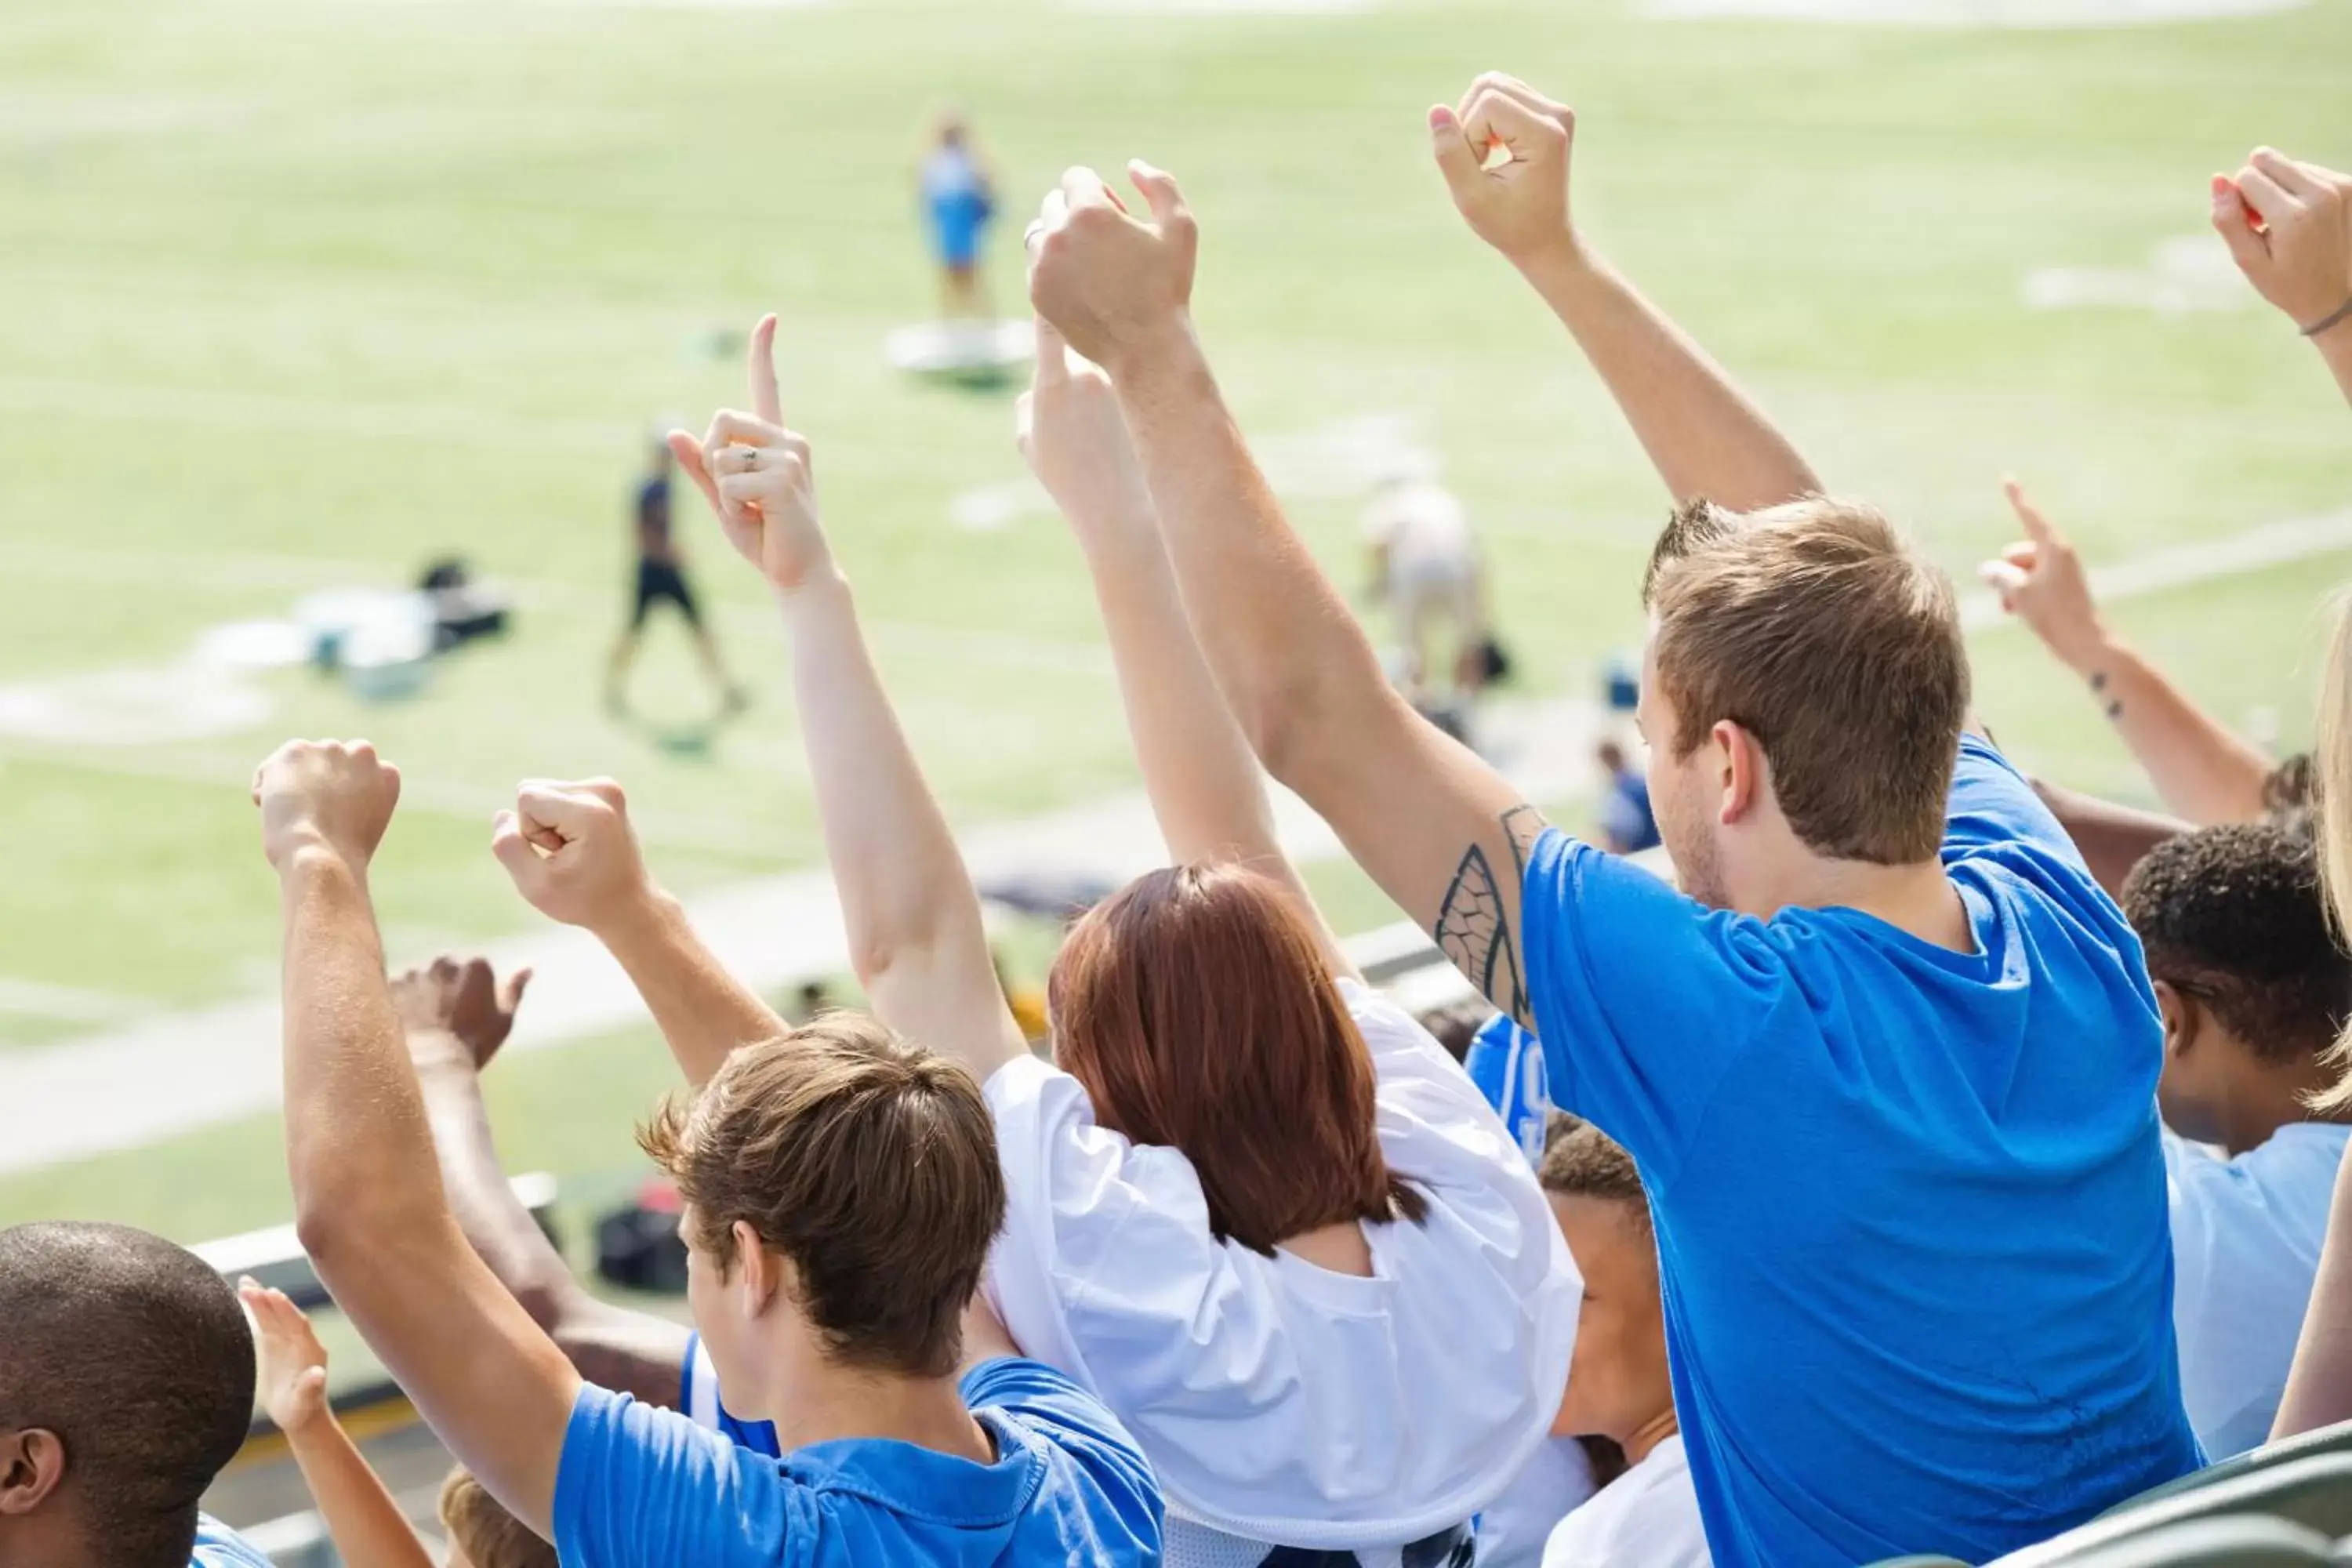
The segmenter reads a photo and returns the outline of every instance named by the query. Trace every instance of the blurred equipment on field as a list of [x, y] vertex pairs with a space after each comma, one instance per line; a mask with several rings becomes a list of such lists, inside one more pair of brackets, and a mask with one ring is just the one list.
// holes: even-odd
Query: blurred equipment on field
[[596, 1229], [596, 1268], [599, 1278], [625, 1289], [681, 1295], [687, 1288], [687, 1250], [677, 1230], [683, 1205], [675, 1188], [665, 1179], [646, 1181], [634, 1200], [611, 1210], [599, 1220]]

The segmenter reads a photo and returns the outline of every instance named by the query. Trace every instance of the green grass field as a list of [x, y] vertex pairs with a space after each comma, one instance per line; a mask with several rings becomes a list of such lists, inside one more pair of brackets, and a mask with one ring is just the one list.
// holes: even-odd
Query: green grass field
[[[2336, 0], [2273, 18], [2099, 32], [1930, 31], [1643, 19], [1631, 0], [1387, 5], [1351, 16], [1161, 15], [1008, 1], [773, 8], [413, 0], [13, 0], [0, 14], [0, 978], [157, 1012], [246, 995], [271, 983], [277, 910], [242, 791], [255, 761], [287, 733], [368, 733], [404, 766], [409, 795], [376, 880], [397, 952], [518, 931], [530, 919], [486, 854], [488, 816], [522, 775], [608, 772], [627, 781], [664, 876], [684, 891], [809, 860], [817, 844], [780, 655], [758, 586], [693, 510], [679, 512], [728, 652], [761, 700], [699, 756], [599, 710], [600, 663], [623, 606], [626, 496], [647, 422], [740, 399], [738, 370], [712, 342], [778, 310], [790, 414], [814, 440], [825, 506], [902, 710], [953, 816], [967, 824], [1087, 800], [1133, 779], [1076, 553], [1045, 516], [976, 533], [949, 521], [957, 496], [1018, 481], [1009, 398], [908, 383], [883, 364], [882, 335], [930, 308], [908, 174], [922, 125], [945, 102], [968, 107], [1013, 198], [995, 237], [997, 297], [1015, 307], [1020, 220], [1063, 164], [1148, 154], [1181, 176], [1205, 230], [1198, 314], [1230, 394], [1255, 436], [1294, 456], [1347, 422], [1401, 416], [1444, 456], [1496, 558], [1500, 618], [1538, 690], [1586, 690], [1598, 657], [1639, 637], [1633, 587], [1663, 496], [1602, 392], [1537, 303], [1460, 227], [1428, 163], [1421, 111], [1490, 65], [1513, 69], [1580, 105], [1578, 206], [1589, 233], [1742, 375], [1837, 487], [1887, 504], [1957, 573], [2011, 536], [1996, 486], [2013, 468], [2100, 561], [2352, 505], [2347, 418], [2315, 357], [2267, 310], [2028, 310], [2022, 279], [2039, 267], [2129, 268], [2202, 225], [2205, 176], [2263, 140], [2339, 165], [2352, 159], [2352, 6]], [[401, 581], [449, 548], [519, 591], [517, 635], [452, 661], [423, 700], [373, 708], [299, 671], [258, 679], [264, 711], [217, 734], [167, 738], [191, 704], [161, 679], [212, 626], [278, 615], [312, 588]], [[2133, 601], [2115, 617], [2230, 716], [2272, 711], [2288, 744], [2307, 730], [2319, 592], [2352, 566], [2347, 553]], [[283, 1216], [274, 1125], [266, 1118], [0, 1184], [0, 1223], [67, 1212], [136, 1219], [187, 1238]], [[511, 1160], [605, 1186], [627, 1178], [624, 1119], [668, 1079], [650, 1037], [635, 1033], [511, 1064], [493, 1085]], [[2014, 630], [1980, 639], [1981, 705], [2014, 752], [2084, 787], [2146, 795], [2084, 697]], [[691, 717], [706, 701], [675, 630], [659, 627], [639, 674], [640, 705]], [[1308, 484], [1295, 515], [1351, 582], [1355, 499]], [[146, 687], [124, 742], [78, 741], [39, 712], [81, 712]], [[0, 1093], [9, 1056], [85, 1028], [32, 1006], [0, 1014]], [[1326, 876], [1355, 924], [1381, 906], [1337, 870]]]

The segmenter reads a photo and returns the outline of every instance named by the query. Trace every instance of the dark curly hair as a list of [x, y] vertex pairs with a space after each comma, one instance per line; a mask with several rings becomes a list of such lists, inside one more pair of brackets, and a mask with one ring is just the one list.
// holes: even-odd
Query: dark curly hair
[[2315, 846], [2310, 828], [2266, 824], [2221, 825], [2185, 834], [2161, 844], [2137, 865], [2123, 889], [2122, 908], [2143, 942], [2150, 974], [2209, 1006], [2222, 1024], [2266, 1061], [2280, 1062], [2323, 1053], [2334, 1043], [2352, 1012], [2352, 962], [2335, 941], [2321, 894]]

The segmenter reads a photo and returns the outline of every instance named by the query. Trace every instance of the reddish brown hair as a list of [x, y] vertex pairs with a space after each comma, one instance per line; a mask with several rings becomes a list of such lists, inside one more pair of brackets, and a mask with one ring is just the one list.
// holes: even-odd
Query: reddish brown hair
[[1088, 1090], [1098, 1121], [1138, 1142], [1175, 1148], [1188, 1158], [1202, 1184], [1213, 1234], [1268, 1254], [1278, 1241], [1323, 1226], [1352, 1221], [1422, 1220], [1424, 1200], [1388, 1170], [1375, 1133], [1374, 1076], [1370, 1054], [1330, 977], [1315, 935], [1282, 889], [1264, 876], [1231, 864], [1167, 868], [1147, 874], [1091, 911], [1072, 930], [1054, 968], [1049, 988], [1057, 1058]]

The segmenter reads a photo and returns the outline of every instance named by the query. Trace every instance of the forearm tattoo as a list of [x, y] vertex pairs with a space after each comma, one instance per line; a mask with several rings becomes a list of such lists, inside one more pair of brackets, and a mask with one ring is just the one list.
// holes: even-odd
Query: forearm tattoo
[[2106, 671], [2097, 671], [2091, 675], [2088, 683], [2093, 693], [2103, 700], [2105, 717], [2111, 721], [2118, 720], [2123, 712], [2123, 704], [2120, 699], [2108, 697], [2107, 692], [2109, 679]]
[[[1483, 845], [1474, 842], [1465, 852], [1444, 896], [1433, 933], [1444, 955], [1490, 1000], [1525, 1026], [1532, 1025], [1518, 940], [1511, 925], [1506, 891]], [[1547, 824], [1532, 805], [1519, 805], [1498, 818], [1511, 852], [1514, 884], [1523, 880], [1528, 854]]]

